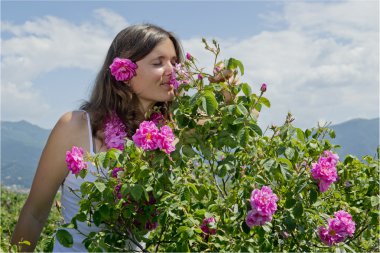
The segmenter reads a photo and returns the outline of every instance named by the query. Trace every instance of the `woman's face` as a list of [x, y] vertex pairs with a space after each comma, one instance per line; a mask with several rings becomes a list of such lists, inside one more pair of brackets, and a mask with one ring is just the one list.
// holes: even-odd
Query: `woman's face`
[[177, 59], [176, 51], [172, 42], [168, 37], [162, 41], [147, 55], [142, 59], [136, 62], [137, 65], [136, 76], [131, 79], [130, 83], [131, 87], [138, 97], [140, 101], [143, 110], [146, 111], [157, 102], [163, 102], [172, 100], [174, 96], [174, 91], [173, 86], [169, 85], [170, 76]]

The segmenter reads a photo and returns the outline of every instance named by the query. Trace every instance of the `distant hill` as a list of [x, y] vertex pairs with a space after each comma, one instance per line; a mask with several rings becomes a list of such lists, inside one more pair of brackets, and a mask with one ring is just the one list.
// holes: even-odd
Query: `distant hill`
[[[13, 185], [19, 188], [30, 188], [38, 163], [42, 151], [51, 130], [44, 129], [25, 121], [13, 122], [1, 121], [1, 184], [9, 186]], [[342, 149], [338, 150], [338, 154], [342, 159], [348, 154], [352, 154], [360, 158], [364, 155], [375, 155], [377, 146], [379, 145], [379, 118], [370, 120], [362, 119], [351, 120], [337, 125], [330, 126], [336, 131], [336, 138], [332, 140], [332, 143], [341, 145]]]
[[364, 155], [376, 156], [376, 150], [379, 145], [379, 118], [374, 119], [355, 119], [331, 126], [334, 130], [336, 134], [336, 138], [332, 140], [332, 143], [339, 144], [342, 148], [338, 152], [339, 156], [343, 159], [346, 155], [350, 154], [354, 155], [360, 158]]
[[1, 121], [1, 184], [9, 186], [15, 185], [22, 188], [30, 188], [38, 163], [40, 156], [45, 145], [49, 134], [51, 130], [41, 128], [26, 121], [11, 122]]

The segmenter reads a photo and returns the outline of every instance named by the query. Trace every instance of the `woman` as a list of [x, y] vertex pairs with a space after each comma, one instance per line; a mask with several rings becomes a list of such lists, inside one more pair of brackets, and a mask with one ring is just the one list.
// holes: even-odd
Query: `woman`
[[[119, 137], [131, 137], [140, 124], [150, 113], [153, 107], [158, 107], [164, 117], [168, 118], [168, 105], [174, 96], [174, 88], [171, 82], [174, 65], [182, 60], [183, 55], [180, 43], [172, 34], [159, 27], [149, 24], [131, 26], [121, 31], [114, 39], [109, 49], [104, 63], [98, 75], [89, 101], [83, 104], [80, 111], [68, 112], [61, 117], [53, 129], [41, 156], [40, 160], [30, 193], [21, 213], [12, 238], [12, 245], [24, 240], [30, 241], [31, 245], [23, 247], [22, 251], [33, 251], [50, 211], [53, 201], [58, 189], [62, 184], [62, 214], [66, 224], [77, 213], [79, 199], [68, 188], [78, 189], [83, 181], [69, 172], [65, 159], [67, 151], [74, 146], [81, 147], [89, 153], [105, 152], [108, 148], [117, 146], [108, 135], [113, 134], [105, 131], [106, 125], [116, 121], [122, 124], [123, 133], [119, 134]], [[54, 251], [87, 251], [82, 243], [84, 236], [72, 232], [74, 239], [73, 248], [65, 248], [56, 241]], [[100, 229], [94, 225], [90, 227], [85, 224], [79, 224], [79, 229], [86, 233]], [[85, 180], [96, 180], [89, 173]], [[88, 170], [95, 170], [94, 166], [88, 163]]]

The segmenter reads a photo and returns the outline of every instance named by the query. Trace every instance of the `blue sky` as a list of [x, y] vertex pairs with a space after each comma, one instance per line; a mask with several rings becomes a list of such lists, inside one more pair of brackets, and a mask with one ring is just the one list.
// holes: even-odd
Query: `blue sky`
[[316, 126], [318, 121], [326, 121], [335, 124], [354, 118], [373, 118], [379, 116], [379, 1], [358, 1], [183, 1], [123, 1], [1, 1], [1, 119], [12, 121], [24, 119], [46, 128], [52, 128], [57, 120], [63, 113], [77, 108], [88, 95], [93, 81], [110, 43], [118, 31], [132, 23], [151, 22], [176, 33], [182, 41], [185, 50], [198, 58], [201, 66], [211, 68], [211, 57], [203, 48], [200, 38], [216, 39], [220, 42], [224, 58], [232, 57], [242, 60], [247, 72], [241, 79], [251, 85], [256, 92], [264, 81], [268, 86], [267, 97], [271, 100], [272, 108], [263, 110], [259, 118], [259, 123], [264, 129], [268, 124], [282, 124], [288, 111], [292, 112], [296, 118], [295, 125], [303, 128]]

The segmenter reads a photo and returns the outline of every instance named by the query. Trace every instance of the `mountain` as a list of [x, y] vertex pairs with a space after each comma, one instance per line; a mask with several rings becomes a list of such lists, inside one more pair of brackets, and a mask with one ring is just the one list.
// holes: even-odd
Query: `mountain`
[[363, 155], [367, 155], [376, 156], [376, 150], [379, 145], [379, 118], [374, 119], [355, 119], [331, 126], [332, 130], [333, 128], [337, 136], [330, 142], [340, 145], [342, 147], [338, 151], [339, 156], [343, 159], [346, 155], [350, 154], [354, 155], [360, 159]]
[[38, 163], [41, 154], [51, 130], [41, 128], [26, 121], [11, 122], [1, 121], [1, 184], [9, 186], [15, 185], [22, 188], [30, 188]]
[[[1, 184], [9, 186], [18, 186], [15, 188], [30, 188], [38, 163], [42, 151], [51, 130], [44, 129], [25, 121], [13, 122], [1, 121]], [[336, 125], [330, 127], [335, 130], [336, 136], [331, 142], [339, 145], [343, 147], [337, 152], [342, 159], [348, 154], [352, 154], [360, 158], [364, 155], [370, 155], [374, 156], [376, 153], [376, 149], [379, 144], [379, 118], [367, 120], [365, 119], [355, 119]]]

